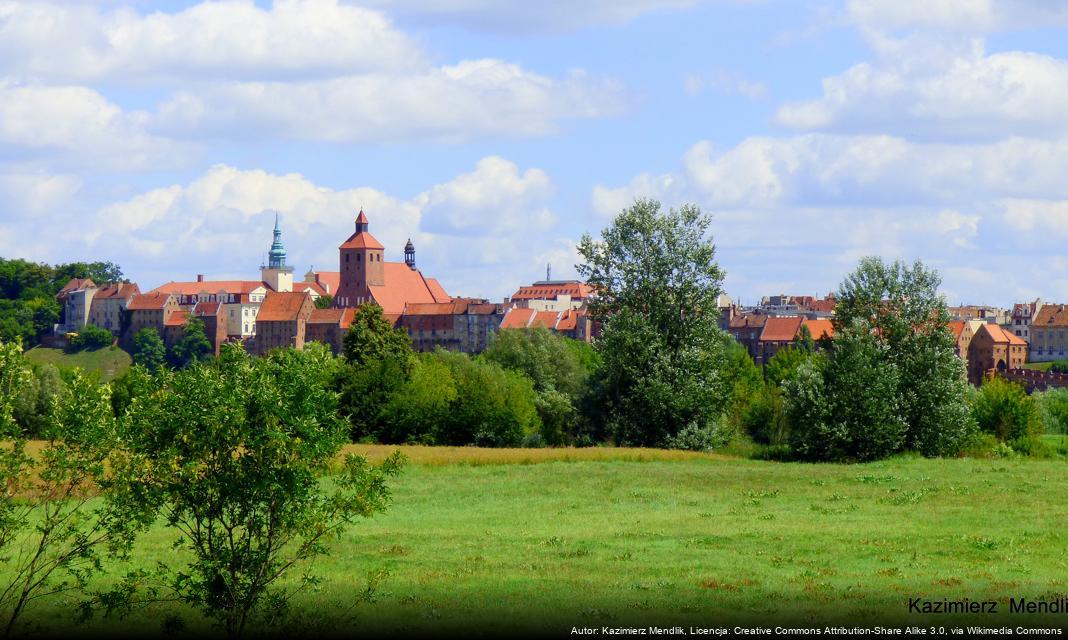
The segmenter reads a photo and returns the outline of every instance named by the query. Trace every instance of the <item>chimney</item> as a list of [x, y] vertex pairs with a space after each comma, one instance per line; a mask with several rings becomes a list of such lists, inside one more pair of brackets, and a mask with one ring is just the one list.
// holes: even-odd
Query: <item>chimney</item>
[[197, 277], [197, 282], [203, 282], [204, 280], [204, 275], [202, 274], [198, 274]]

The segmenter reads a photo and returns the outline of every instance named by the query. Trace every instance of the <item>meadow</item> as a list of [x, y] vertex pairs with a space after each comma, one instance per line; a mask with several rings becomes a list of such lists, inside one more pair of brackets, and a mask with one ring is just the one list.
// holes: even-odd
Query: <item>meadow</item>
[[[836, 623], [947, 625], [958, 623], [1064, 626], [1066, 615], [1009, 615], [1005, 603], [1009, 597], [1043, 598], [1068, 593], [1068, 464], [1063, 460], [898, 458], [864, 465], [816, 465], [756, 461], [706, 454], [634, 449], [501, 449], [402, 447], [411, 462], [393, 485], [394, 504], [386, 513], [359, 523], [310, 568], [323, 582], [294, 598], [292, 623], [305, 632], [533, 631], [565, 634], [573, 626], [781, 624]], [[181, 611], [190, 633], [203, 629], [195, 613], [158, 604], [122, 621], [97, 619], [82, 631], [137, 633], [157, 628], [168, 612]], [[1002, 600], [1001, 613], [995, 616], [909, 615], [908, 598]], [[175, 560], [169, 532], [157, 526], [139, 543], [133, 566]], [[77, 597], [38, 609], [36, 620], [67, 626]], [[349, 450], [378, 459], [396, 447], [353, 445]], [[379, 577], [373, 601], [353, 604], [374, 574]], [[127, 564], [112, 566], [113, 575], [131, 567]]]
[[125, 351], [116, 347], [106, 347], [98, 349], [89, 349], [72, 353], [59, 349], [38, 346], [27, 351], [24, 355], [29, 362], [37, 365], [52, 364], [62, 368], [79, 368], [90, 373], [98, 373], [102, 382], [107, 382], [119, 376], [129, 369], [132, 363], [130, 355]]

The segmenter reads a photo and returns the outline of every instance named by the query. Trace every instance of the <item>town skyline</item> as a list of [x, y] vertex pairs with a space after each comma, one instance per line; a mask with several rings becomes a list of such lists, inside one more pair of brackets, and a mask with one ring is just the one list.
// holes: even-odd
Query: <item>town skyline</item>
[[390, 260], [397, 260], [409, 235], [447, 290], [500, 299], [514, 283], [536, 280], [549, 262], [558, 278], [574, 277], [575, 245], [585, 231], [595, 235], [634, 197], [653, 197], [669, 208], [689, 201], [714, 214], [712, 229], [730, 295], [749, 301], [771, 292], [827, 293], [863, 254], [922, 261], [940, 270], [950, 303], [1004, 304], [1037, 298], [1068, 299], [1068, 260], [1059, 254], [1068, 230], [1068, 119], [1061, 108], [1068, 85], [1068, 9], [1020, 0], [990, 0], [947, 9], [916, 2], [849, 0], [821, 4], [717, 1], [544, 3], [520, 9], [476, 0], [440, 7], [417, 0], [227, 0], [31, 2], [7, 0], [0, 15], [0, 255], [45, 262], [110, 259], [148, 283], [186, 279], [192, 265], [216, 278], [241, 277], [262, 253], [257, 232], [279, 212], [289, 221], [289, 248], [301, 269], [332, 264], [329, 241], [343, 233], [360, 207], [375, 218]]

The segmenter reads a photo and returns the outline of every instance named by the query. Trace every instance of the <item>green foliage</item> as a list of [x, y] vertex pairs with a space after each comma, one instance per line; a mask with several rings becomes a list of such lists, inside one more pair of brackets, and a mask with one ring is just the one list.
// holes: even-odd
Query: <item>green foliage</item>
[[1037, 393], [1032, 396], [1039, 406], [1042, 418], [1045, 433], [1068, 435], [1068, 389], [1050, 389], [1043, 392]]
[[798, 368], [812, 356], [813, 351], [805, 348], [801, 345], [788, 347], [778, 351], [765, 366], [764, 373], [767, 383], [773, 386], [781, 388], [787, 380], [792, 379]]
[[1021, 385], [1006, 381], [997, 376], [984, 382], [974, 397], [972, 405], [972, 413], [979, 428], [984, 432], [993, 435], [1003, 442], [1009, 442], [1029, 439], [1039, 436], [1042, 430], [1042, 417], [1039, 405], [1025, 390]]
[[72, 373], [68, 385], [56, 388], [50, 399], [40, 449], [30, 456], [24, 434], [14, 418], [12, 405], [18, 389], [30, 383], [34, 375], [21, 357], [19, 344], [0, 343], [0, 477], [4, 478], [0, 492], [0, 615], [3, 636], [10, 637], [27, 611], [44, 598], [81, 591], [101, 568], [99, 552], [106, 547], [114, 551], [127, 551], [140, 524], [109, 496], [102, 501], [92, 501], [95, 490], [109, 488], [111, 479], [105, 470], [122, 457], [110, 404], [109, 387], [92, 382], [78, 372]]
[[343, 339], [343, 353], [346, 360], [353, 365], [361, 366], [369, 362], [393, 358], [403, 360], [412, 358], [411, 339], [403, 329], [395, 328], [384, 316], [381, 307], [375, 304], [364, 304], [357, 309], [349, 329]]
[[714, 423], [699, 426], [694, 424], [689, 425], [667, 440], [666, 447], [672, 449], [678, 449], [696, 451], [710, 451], [727, 445], [736, 433], [727, 423], [725, 417], [722, 417]]
[[137, 332], [132, 340], [131, 355], [134, 363], [144, 367], [150, 371], [155, 371], [166, 365], [166, 358], [167, 354], [166, 347], [157, 330], [152, 327], [145, 327]]
[[56, 409], [59, 405], [59, 400], [66, 390], [66, 385], [57, 367], [51, 363], [32, 367], [32, 377], [16, 392], [14, 400], [15, 404], [14, 415], [16, 421], [26, 435], [30, 437], [41, 437], [46, 431]]
[[577, 269], [598, 294], [591, 306], [592, 318], [603, 322], [602, 334], [595, 347], [602, 360], [592, 395], [593, 420], [620, 444], [662, 445], [682, 430], [712, 428], [726, 407], [730, 392], [722, 377], [724, 341], [714, 311], [724, 274], [715, 261], [715, 246], [706, 237], [711, 218], [691, 204], [662, 213], [658, 201], [640, 200], [621, 212], [597, 240], [584, 234], [578, 249], [584, 261]]
[[114, 335], [107, 329], [88, 324], [78, 330], [77, 334], [70, 340], [69, 347], [69, 351], [93, 350], [111, 346], [114, 342]]
[[424, 355], [416, 359], [410, 375], [405, 381], [397, 385], [395, 390], [381, 408], [381, 429], [377, 434], [380, 441], [388, 443], [399, 443], [404, 442], [426, 444], [434, 444], [443, 438], [443, 432], [451, 420], [449, 413], [458, 396], [456, 384], [449, 366], [440, 359]]
[[321, 295], [315, 300], [314, 304], [317, 309], [330, 309], [333, 305], [333, 296], [329, 295]]
[[[212, 364], [196, 364], [178, 372], [162, 370], [156, 376], [161, 382], [149, 398], [135, 398], [124, 419], [124, 435], [133, 445], [130, 459], [117, 467], [116, 474], [123, 480], [122, 493], [134, 512], [162, 513], [169, 527], [181, 534], [176, 545], [191, 553], [188, 567], [165, 567], [156, 578], [162, 585], [141, 574], [130, 579], [149, 585], [149, 596], [169, 593], [215, 620], [232, 637], [244, 635], [256, 621], [264, 622], [279, 616], [292, 593], [280, 586], [280, 579], [313, 557], [329, 552], [326, 542], [343, 534], [355, 521], [385, 509], [389, 499], [386, 478], [399, 472], [399, 453], [376, 468], [357, 456], [348, 456], [338, 474], [325, 478], [347, 438], [347, 427], [337, 414], [337, 396], [329, 388], [337, 370], [328, 349], [313, 344], [303, 351], [278, 350], [263, 358], [251, 358], [238, 346], [226, 345], [222, 356]], [[314, 578], [305, 574], [296, 590], [316, 583]], [[116, 594], [132, 593], [127, 585]]]
[[382, 415], [384, 408], [393, 396], [400, 391], [407, 382], [413, 365], [411, 357], [391, 357], [385, 359], [369, 361], [358, 367], [347, 363], [341, 367], [335, 384], [340, 393], [340, 412], [350, 423], [350, 436], [353, 441], [375, 440], [382, 433], [385, 426]]
[[1048, 370], [1053, 373], [1068, 373], [1068, 360], [1059, 360], [1051, 363]]
[[[817, 367], [825, 380], [816, 385], [809, 370], [803, 381], [796, 378], [806, 365], [795, 365], [801, 355], [788, 352], [768, 375], [784, 380], [791, 441], [802, 458], [832, 460], [868, 460], [888, 456], [903, 450], [915, 450], [929, 456], [955, 455], [969, 442], [975, 428], [968, 405], [968, 388], [962, 361], [954, 355], [955, 340], [947, 327], [948, 317], [943, 298], [938, 294], [939, 275], [918, 262], [910, 267], [900, 262], [889, 264], [877, 258], [865, 258], [841, 286], [837, 294], [836, 339], [827, 347], [827, 366]], [[789, 379], [789, 369], [795, 368], [794, 380]]]
[[780, 445], [786, 442], [788, 431], [782, 389], [771, 385], [761, 387], [752, 394], [739, 418], [739, 427], [757, 443], [763, 445]]
[[596, 354], [588, 344], [560, 336], [543, 328], [532, 329], [503, 330], [494, 339], [490, 346], [481, 356], [483, 360], [495, 363], [509, 370], [524, 374], [532, 380], [537, 395], [535, 403], [542, 424], [541, 439], [545, 444], [558, 445], [574, 440], [580, 426], [577, 404], [585, 391], [590, 373], [598, 364]]
[[56, 293], [73, 278], [90, 278], [98, 284], [119, 281], [122, 277], [121, 268], [109, 262], [79, 263], [53, 266], [16, 259], [9, 260], [0, 258], [0, 341], [12, 342], [20, 337], [27, 347], [37, 344], [39, 336], [52, 330], [53, 325], [61, 320], [61, 308], [55, 299]]
[[170, 349], [169, 359], [174, 367], [183, 368], [197, 362], [203, 362], [209, 360], [213, 354], [213, 347], [206, 333], [204, 321], [199, 318], [190, 316], [184, 325], [182, 335]]

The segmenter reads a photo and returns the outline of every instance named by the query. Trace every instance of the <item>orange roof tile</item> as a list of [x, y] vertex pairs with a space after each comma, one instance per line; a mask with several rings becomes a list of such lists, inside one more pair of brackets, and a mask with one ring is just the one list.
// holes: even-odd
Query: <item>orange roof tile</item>
[[433, 278], [426, 278], [426, 283], [436, 301], [441, 302], [446, 302], [450, 300], [450, 296], [446, 293], [444, 289], [437, 279]]
[[184, 310], [178, 309], [169, 315], [164, 322], [165, 326], [184, 326], [188, 318], [188, 312]]
[[312, 292], [316, 295], [322, 297], [320, 296], [328, 295], [324, 288], [318, 283], [313, 282], [312, 283], [301, 281], [293, 283], [293, 290], [297, 292], [307, 291]]
[[320, 271], [318, 272], [314, 272], [318, 279], [320, 286], [325, 290], [328, 295], [334, 295], [339, 288], [340, 280], [340, 272], [326, 271]]
[[957, 339], [959, 340], [963, 332], [965, 327], [967, 326], [967, 321], [950, 321], [947, 326]]
[[136, 284], [116, 283], [110, 283], [99, 289], [94, 295], [94, 300], [113, 299], [128, 299], [135, 295], [139, 294], [140, 290]]
[[578, 299], [589, 297], [593, 292], [592, 287], [579, 281], [568, 281], [566, 282], [551, 282], [537, 283], [527, 286], [521, 286], [512, 297], [513, 300], [546, 299], [554, 299], [561, 295], [569, 295], [573, 298]]
[[383, 250], [384, 246], [367, 231], [358, 231], [349, 237], [344, 243], [340, 245], [339, 249], [366, 249]]
[[530, 327], [543, 327], [549, 329], [555, 328], [560, 313], [552, 311], [538, 311], [530, 324]]
[[802, 322], [802, 318], [798, 316], [789, 316], [785, 317], [769, 317], [765, 324], [760, 337], [760, 341], [771, 342], [791, 342], [796, 339], [800, 327]]
[[769, 316], [761, 314], [744, 314], [746, 315], [739, 316], [730, 321], [729, 327], [732, 329], [751, 328], [763, 327], [767, 321]]
[[413, 270], [403, 263], [389, 262], [384, 262], [384, 285], [370, 285], [371, 295], [386, 314], [402, 314], [406, 304], [442, 302], [437, 300], [419, 271]]
[[578, 314], [572, 310], [566, 310], [560, 317], [555, 327], [557, 331], [573, 331], [577, 326], [577, 322]]
[[310, 303], [310, 295], [306, 292], [278, 292], [270, 291], [266, 296], [260, 307], [256, 320], [260, 322], [283, 321], [294, 321], [306, 302]]
[[834, 327], [832, 322], [827, 319], [805, 319], [802, 324], [807, 327], [813, 339], [818, 341], [826, 337], [833, 340], [834, 334]]
[[513, 308], [508, 310], [504, 317], [500, 326], [501, 329], [517, 329], [526, 328], [535, 315], [535, 310], [527, 308]]
[[1061, 304], [1048, 304], [1043, 306], [1037, 315], [1032, 325], [1036, 327], [1044, 327], [1048, 326], [1057, 327], [1063, 327], [1068, 326], [1068, 306]]
[[135, 295], [127, 304], [127, 310], [133, 311], [136, 310], [160, 310], [164, 308], [171, 297], [171, 294], [164, 293], [156, 291], [145, 294]]
[[230, 294], [247, 294], [262, 288], [270, 292], [271, 288], [263, 281], [246, 281], [232, 280], [230, 281], [214, 281], [170, 282], [160, 286], [150, 292], [174, 293], [182, 295], [214, 294], [222, 292]]
[[340, 325], [342, 315], [345, 309], [339, 308], [320, 309], [316, 308], [312, 312], [307, 321], [310, 324], [333, 324]]
[[194, 306], [193, 312], [195, 316], [218, 316], [223, 306], [222, 302], [213, 301], [215, 302], [201, 301]]

